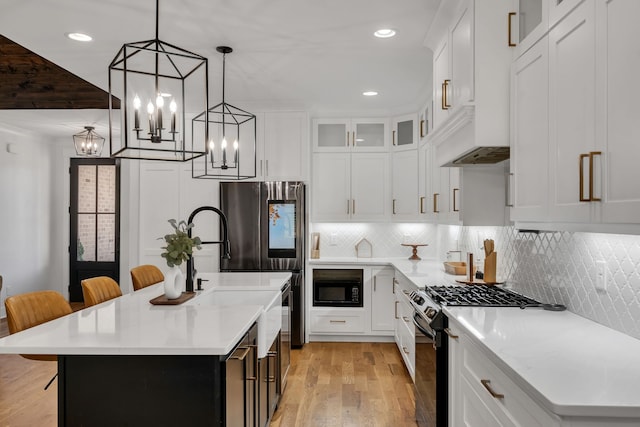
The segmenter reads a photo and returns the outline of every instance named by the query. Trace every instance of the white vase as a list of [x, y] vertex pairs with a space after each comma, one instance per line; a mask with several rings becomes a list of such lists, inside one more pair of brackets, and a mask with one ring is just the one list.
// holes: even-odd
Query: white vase
[[165, 296], [169, 299], [176, 299], [180, 297], [183, 291], [185, 284], [185, 279], [184, 275], [178, 266], [174, 266], [167, 271], [164, 276], [164, 286]]

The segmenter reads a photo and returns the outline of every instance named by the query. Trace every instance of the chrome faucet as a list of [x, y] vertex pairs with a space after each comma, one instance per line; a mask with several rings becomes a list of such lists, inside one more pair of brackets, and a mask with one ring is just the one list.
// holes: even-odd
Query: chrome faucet
[[[202, 211], [212, 211], [216, 213], [220, 216], [222, 228], [222, 240], [218, 241], [202, 241], [201, 245], [210, 244], [221, 244], [223, 253], [221, 258], [226, 259], [231, 259], [230, 250], [230, 243], [228, 239], [228, 230], [227, 219], [223, 212], [217, 208], [209, 206], [203, 206], [194, 210], [190, 215], [187, 222], [189, 224], [193, 223], [193, 220], [196, 215]], [[187, 262], [186, 292], [193, 292], [194, 288], [193, 285], [195, 276], [197, 272], [194, 267], [193, 258], [193, 253]], [[188, 229], [188, 236], [191, 237], [193, 227]]]

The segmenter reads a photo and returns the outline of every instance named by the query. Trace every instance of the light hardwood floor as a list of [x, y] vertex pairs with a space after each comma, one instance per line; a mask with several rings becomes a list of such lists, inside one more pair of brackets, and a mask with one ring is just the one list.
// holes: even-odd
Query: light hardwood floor
[[[414, 415], [414, 395], [412, 383], [394, 343], [316, 343], [307, 343], [301, 350], [292, 350], [292, 360], [287, 387], [278, 409], [274, 415], [270, 427], [307, 427], [354, 426], [391, 427], [416, 426]], [[46, 392], [43, 388], [56, 371], [56, 363], [27, 360], [17, 355], [0, 355], [0, 426], [22, 427], [33, 426], [44, 427], [57, 425], [57, 385], [56, 381]], [[0, 322], [0, 336], [7, 335], [6, 320]]]

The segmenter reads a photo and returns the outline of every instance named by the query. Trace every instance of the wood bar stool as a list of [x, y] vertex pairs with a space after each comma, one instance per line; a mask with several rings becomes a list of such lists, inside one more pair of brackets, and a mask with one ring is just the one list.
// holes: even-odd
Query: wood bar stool
[[164, 276], [160, 269], [153, 265], [147, 265], [141, 265], [133, 268], [130, 272], [132, 280], [134, 291], [136, 291], [148, 286], [164, 281]]
[[[7, 315], [7, 321], [10, 334], [13, 334], [49, 321], [72, 313], [71, 307], [61, 294], [55, 291], [46, 290], [21, 294], [9, 297], [5, 301], [5, 307]], [[46, 361], [57, 361], [57, 355], [20, 354], [26, 359]], [[57, 372], [45, 387], [46, 391], [57, 375]]]
[[109, 300], [123, 295], [117, 282], [111, 278], [106, 276], [100, 276], [82, 280], [81, 283], [85, 307], [89, 307]]

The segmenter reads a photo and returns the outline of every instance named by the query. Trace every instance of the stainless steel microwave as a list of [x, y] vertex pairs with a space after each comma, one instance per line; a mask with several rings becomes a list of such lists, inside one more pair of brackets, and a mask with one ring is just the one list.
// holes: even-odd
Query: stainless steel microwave
[[363, 269], [313, 269], [313, 306], [326, 307], [363, 307]]

